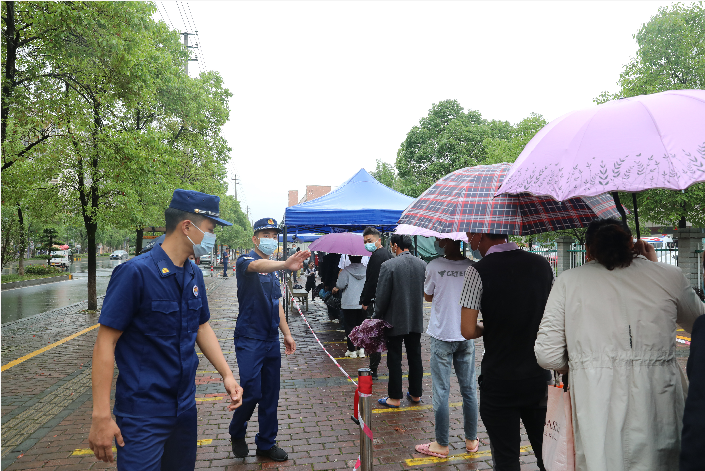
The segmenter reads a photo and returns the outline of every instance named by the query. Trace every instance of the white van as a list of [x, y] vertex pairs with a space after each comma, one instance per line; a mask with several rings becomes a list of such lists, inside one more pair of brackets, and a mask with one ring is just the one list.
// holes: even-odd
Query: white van
[[72, 261], [72, 254], [71, 250], [57, 250], [51, 252], [52, 257], [50, 261], [50, 265], [64, 268], [68, 268]]
[[642, 240], [652, 245], [656, 249], [657, 260], [660, 262], [672, 265], [677, 266], [678, 250], [671, 236], [667, 235], [660, 235], [662, 236], [646, 237], [642, 237]]

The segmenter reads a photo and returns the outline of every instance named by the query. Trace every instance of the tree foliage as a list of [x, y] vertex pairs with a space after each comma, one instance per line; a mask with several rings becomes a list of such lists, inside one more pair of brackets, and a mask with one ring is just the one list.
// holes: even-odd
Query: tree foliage
[[[658, 13], [634, 35], [638, 45], [636, 56], [630, 60], [620, 75], [618, 83], [620, 90], [616, 93], [602, 92], [595, 100], [598, 104], [609, 100], [677, 89], [705, 89], [705, 10], [701, 2], [687, 6], [676, 4], [659, 8]], [[686, 220], [697, 226], [705, 227], [705, 184], [695, 184], [683, 192], [668, 190], [650, 190], [639, 193], [637, 199], [640, 221], [675, 227], [685, 227]], [[619, 196], [626, 207], [633, 208], [631, 195], [623, 193]]]
[[397, 191], [401, 191], [400, 182], [395, 167], [391, 164], [378, 159], [376, 161], [376, 169], [370, 173], [376, 180], [384, 185]]
[[487, 158], [487, 150], [484, 143], [486, 139], [494, 138], [507, 139], [511, 134], [512, 127], [507, 121], [485, 120], [478, 111], [464, 111], [457, 100], [445, 100], [433, 105], [427, 116], [422, 118], [417, 126], [412, 127], [397, 153], [396, 167], [400, 181], [400, 191], [410, 196], [416, 197], [438, 180], [454, 170], [483, 163]]
[[231, 248], [239, 248], [246, 249], [252, 247], [252, 227], [244, 212], [242, 210], [238, 201], [232, 195], [227, 195], [221, 198], [220, 205], [221, 218], [232, 223], [232, 226], [225, 226], [216, 228], [217, 242], [219, 244], [225, 245]]
[[[163, 224], [163, 212], [175, 188], [193, 189], [217, 195], [225, 193], [225, 166], [230, 150], [220, 131], [229, 116], [228, 100], [231, 95], [217, 72], [208, 72], [192, 79], [183, 72], [188, 53], [180, 42], [178, 33], [151, 19], [155, 5], [141, 2], [3, 2], [3, 60], [14, 50], [14, 65], [3, 69], [3, 145], [3, 207], [33, 208], [37, 213], [52, 208], [70, 227], [79, 221], [85, 229], [89, 279], [89, 309], [95, 309], [95, 251], [99, 228], [138, 228]], [[5, 114], [6, 104], [12, 105]]]

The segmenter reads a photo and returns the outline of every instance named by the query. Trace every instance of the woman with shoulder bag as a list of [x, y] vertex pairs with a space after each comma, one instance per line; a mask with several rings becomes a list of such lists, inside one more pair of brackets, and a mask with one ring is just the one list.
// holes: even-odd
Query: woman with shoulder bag
[[[339, 275], [333, 293], [342, 291], [341, 304], [341, 308], [344, 320], [346, 336], [349, 336], [350, 332], [364, 321], [366, 317], [366, 313], [359, 303], [361, 294], [365, 283], [366, 273], [366, 268], [361, 262], [362, 256], [349, 256], [351, 264], [343, 269]], [[348, 351], [345, 354], [346, 357], [355, 358], [365, 358], [365, 353], [363, 348], [357, 349], [348, 337], [347, 342]]]

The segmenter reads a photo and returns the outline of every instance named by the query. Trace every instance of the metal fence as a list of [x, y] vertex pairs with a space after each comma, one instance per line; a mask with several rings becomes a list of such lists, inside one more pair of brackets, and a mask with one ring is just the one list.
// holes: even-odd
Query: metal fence
[[[655, 248], [658, 261], [664, 263], [677, 266], [678, 254], [678, 247], [670, 247], [668, 248]], [[570, 258], [570, 268], [574, 268], [585, 263], [585, 249], [583, 245], [573, 244], [569, 250]]]
[[546, 258], [549, 263], [553, 269], [555, 274], [557, 271], [557, 250], [554, 248], [545, 247], [537, 246], [539, 247], [533, 246], [530, 250], [526, 247], [522, 247], [523, 250], [540, 255]]

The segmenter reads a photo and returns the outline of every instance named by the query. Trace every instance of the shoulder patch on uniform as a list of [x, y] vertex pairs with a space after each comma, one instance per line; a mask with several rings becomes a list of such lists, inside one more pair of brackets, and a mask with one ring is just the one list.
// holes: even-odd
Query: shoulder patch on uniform
[[254, 258], [253, 257], [245, 256], [241, 258], [244, 258], [242, 259], [249, 260], [254, 260]]
[[164, 267], [163, 269], [162, 267], [162, 273], [165, 273], [163, 274], [169, 273], [169, 272], [168, 268]]

